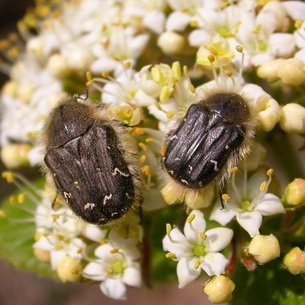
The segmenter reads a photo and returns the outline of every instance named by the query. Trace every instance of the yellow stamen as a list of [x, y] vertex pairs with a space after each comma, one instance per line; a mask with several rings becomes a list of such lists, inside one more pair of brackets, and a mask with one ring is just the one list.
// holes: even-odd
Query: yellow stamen
[[138, 145], [141, 149], [145, 151], [146, 149], [147, 151], [147, 147], [143, 142], [139, 142]]
[[231, 168], [230, 172], [231, 170], [231, 173], [235, 173], [239, 171], [239, 168], [235, 166], [236, 167]]
[[24, 203], [25, 197], [25, 195], [21, 193], [22, 194], [18, 194], [17, 199], [18, 204], [20, 204]]
[[194, 265], [194, 269], [198, 269], [200, 267], [201, 263], [201, 262], [199, 259], [195, 261]]
[[145, 142], [148, 143], [154, 142], [154, 139], [150, 137], [148, 138], [146, 138]]
[[265, 182], [267, 181], [263, 181], [260, 186], [260, 191], [263, 192], [266, 190], [267, 183]]
[[5, 218], [6, 217], [6, 213], [2, 210], [0, 210], [0, 218]]
[[100, 244], [102, 245], [106, 243], [107, 241], [107, 239], [105, 238], [101, 238], [99, 241]]
[[2, 172], [2, 177], [9, 183], [13, 183], [14, 181], [14, 176], [12, 172], [10, 171], [4, 171], [6, 172]]
[[204, 241], [205, 239], [206, 241], [207, 235], [204, 233], [206, 232], [200, 232], [199, 234], [199, 238]]
[[181, 79], [181, 67], [180, 62], [177, 61], [173, 63], [172, 66], [173, 75], [174, 79], [178, 81], [179, 80]]
[[241, 45], [237, 45], [236, 48], [236, 50], [240, 53], [244, 52], [243, 51], [243, 47]]
[[173, 111], [170, 111], [166, 112], [166, 114], [167, 118], [171, 119], [171, 117], [172, 119], [175, 114]]
[[195, 218], [196, 217], [195, 214], [191, 214], [187, 217], [186, 221], [187, 223], [191, 223]]
[[144, 163], [146, 159], [146, 156], [145, 155], [141, 155], [140, 159], [139, 157], [139, 162], [142, 163]]
[[164, 143], [163, 145], [161, 145], [160, 149], [160, 153], [162, 157], [165, 156], [166, 151], [167, 147]]
[[169, 259], [176, 259], [177, 258], [175, 254], [170, 252], [168, 253], [166, 253], [165, 257]]
[[231, 199], [230, 198], [229, 194], [222, 194], [222, 196], [221, 196], [224, 201], [227, 202]]
[[146, 165], [142, 167], [141, 166], [141, 170], [146, 176], [150, 176], [151, 174], [151, 167], [148, 165]]
[[267, 170], [266, 174], [268, 177], [272, 177], [274, 175], [274, 171], [271, 167], [271, 169]]
[[109, 253], [114, 254], [119, 252], [119, 249], [117, 248], [113, 248], [113, 249], [109, 251], [111, 252]]
[[172, 230], [172, 228], [171, 224], [167, 223], [166, 226], [166, 234], [169, 235]]

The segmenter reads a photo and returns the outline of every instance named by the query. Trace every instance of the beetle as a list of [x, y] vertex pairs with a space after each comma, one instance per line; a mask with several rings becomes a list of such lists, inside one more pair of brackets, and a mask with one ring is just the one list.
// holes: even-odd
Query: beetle
[[87, 222], [95, 224], [105, 224], [111, 221], [122, 217], [139, 198], [139, 180], [135, 153], [129, 143], [128, 134], [123, 125], [109, 117], [105, 110], [88, 101], [77, 96], [73, 96], [63, 100], [50, 114], [43, 129], [43, 135], [46, 151], [44, 159], [47, 171], [52, 178], [58, 193], [60, 194], [74, 213]]
[[218, 180], [221, 185], [228, 175], [231, 167], [235, 166], [237, 162], [245, 157], [250, 150], [251, 139], [254, 135], [255, 123], [249, 107], [243, 97], [237, 93], [225, 92], [214, 93], [197, 103], [193, 104], [188, 108], [187, 112], [177, 128], [170, 133], [167, 137], [165, 154], [162, 158], [163, 167], [171, 179], [186, 188], [196, 190], [206, 187], [211, 183]]

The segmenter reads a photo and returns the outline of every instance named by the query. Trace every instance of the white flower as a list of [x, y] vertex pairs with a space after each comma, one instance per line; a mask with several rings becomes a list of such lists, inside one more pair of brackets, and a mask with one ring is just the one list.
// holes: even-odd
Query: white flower
[[92, 260], [83, 270], [83, 276], [96, 281], [101, 281], [100, 288], [103, 293], [107, 296], [114, 299], [126, 299], [126, 285], [136, 287], [140, 287], [142, 283], [140, 265], [138, 261], [137, 261], [140, 255], [139, 251], [128, 252], [118, 251], [109, 244], [105, 244], [98, 247], [95, 251], [97, 258]]
[[272, 170], [267, 171], [268, 179], [266, 182], [264, 172], [259, 171], [252, 175], [248, 181], [247, 178], [247, 173], [245, 170], [244, 175], [235, 176], [235, 171], [233, 174], [227, 191], [229, 195], [229, 198], [224, 198], [224, 202], [225, 208], [222, 209], [220, 199], [215, 206], [211, 214], [210, 219], [218, 222], [222, 225], [227, 225], [235, 216], [237, 221], [249, 234], [252, 237], [259, 234], [259, 230], [262, 223], [263, 216], [267, 216], [286, 212], [280, 200], [280, 198], [275, 195], [268, 192], [268, 188], [271, 182]]
[[214, 228], [206, 231], [206, 224], [203, 213], [198, 210], [193, 210], [189, 216], [184, 226], [184, 234], [177, 228], [170, 230], [164, 238], [163, 241], [163, 249], [170, 252], [166, 256], [178, 261], [177, 272], [179, 283], [179, 288], [182, 288], [197, 278], [203, 269], [209, 276], [223, 274], [228, 261], [223, 254], [218, 253], [230, 243], [233, 235], [233, 230], [226, 228]]

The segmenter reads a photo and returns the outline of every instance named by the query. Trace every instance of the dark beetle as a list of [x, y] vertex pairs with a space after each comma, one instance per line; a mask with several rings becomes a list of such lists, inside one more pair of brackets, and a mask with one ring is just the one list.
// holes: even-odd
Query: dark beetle
[[235, 165], [237, 161], [245, 156], [249, 150], [249, 142], [252, 137], [254, 132], [253, 123], [249, 109], [244, 100], [240, 95], [233, 93], [218, 93], [212, 95], [206, 99], [190, 106], [180, 125], [168, 136], [167, 147], [163, 160], [163, 166], [172, 179], [188, 188], [195, 189], [203, 188], [212, 182], [216, 178], [222, 179], [226, 174], [226, 169]]
[[44, 132], [46, 144], [46, 154], [44, 160], [46, 165], [49, 170], [58, 191], [75, 214], [91, 224], [104, 224], [123, 216], [137, 199], [139, 188], [138, 174], [135, 165], [135, 160], [130, 148], [126, 146], [127, 136], [123, 126], [108, 117], [105, 112], [92, 103], [73, 96], [62, 102], [54, 109], [45, 125]]

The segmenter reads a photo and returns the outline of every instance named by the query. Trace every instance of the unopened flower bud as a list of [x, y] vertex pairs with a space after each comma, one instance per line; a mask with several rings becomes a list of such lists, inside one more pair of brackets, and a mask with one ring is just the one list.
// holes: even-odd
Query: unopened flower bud
[[80, 280], [82, 267], [80, 262], [68, 256], [65, 256], [59, 263], [56, 270], [59, 278], [62, 282], [75, 282]]
[[37, 248], [34, 248], [34, 254], [37, 259], [42, 262], [49, 262], [50, 260], [50, 252], [48, 251]]
[[288, 205], [295, 206], [299, 205], [305, 202], [305, 180], [300, 178], [296, 178], [290, 183], [288, 185], [285, 190], [284, 196], [284, 200]]
[[273, 82], [279, 79], [278, 72], [280, 66], [283, 62], [285, 60], [281, 59], [276, 59], [267, 62], [261, 65], [257, 70], [257, 75], [262, 78], [266, 79], [270, 82]]
[[66, 57], [68, 65], [71, 69], [78, 71], [87, 71], [94, 58], [90, 50], [88, 49], [82, 48], [78, 48], [80, 49], [75, 49], [71, 51], [69, 55]]
[[4, 146], [1, 151], [1, 159], [4, 165], [9, 169], [15, 169], [20, 167], [29, 165], [28, 156], [29, 151], [31, 150], [31, 146], [27, 144], [9, 144], [5, 146]]
[[264, 264], [280, 256], [280, 247], [279, 243], [277, 239], [273, 234], [267, 236], [265, 235], [256, 235], [251, 241], [248, 247], [248, 253], [252, 255], [259, 264]]
[[63, 55], [59, 54], [53, 54], [55, 55], [51, 55], [48, 60], [47, 67], [51, 74], [55, 77], [60, 78], [66, 76], [70, 71], [66, 58]]
[[280, 66], [278, 70], [278, 75], [285, 84], [287, 84], [297, 86], [301, 84], [305, 81], [305, 75], [304, 71], [305, 65], [302, 61], [296, 58], [291, 58], [283, 61]]
[[223, 275], [218, 275], [220, 276], [215, 276], [211, 278], [208, 282], [205, 283], [204, 287], [204, 291], [208, 296], [209, 299], [212, 303], [217, 304], [223, 303], [231, 301], [232, 297], [232, 293], [235, 289], [235, 285], [233, 281], [227, 277]]
[[294, 274], [305, 273], [305, 251], [302, 251], [299, 247], [295, 247], [292, 249], [285, 255], [284, 260], [284, 264], [290, 273]]
[[163, 33], [159, 36], [159, 38], [157, 44], [162, 50], [165, 54], [170, 55], [182, 54], [185, 50], [185, 41], [184, 37], [177, 33], [172, 31], [168, 31]]
[[305, 108], [302, 106], [296, 103], [289, 103], [282, 107], [282, 114], [280, 120], [280, 125], [282, 129], [288, 133], [294, 133], [301, 134], [305, 132]]

